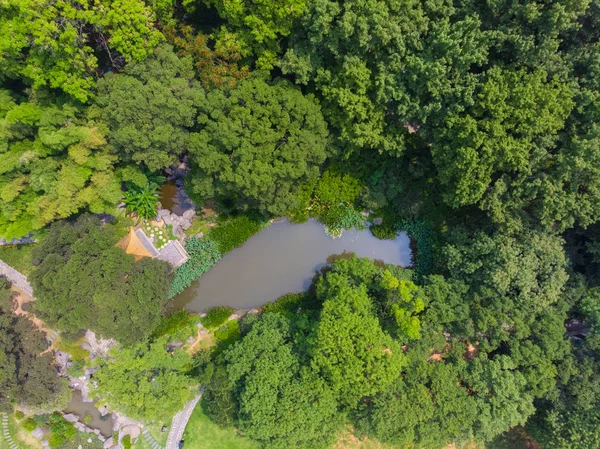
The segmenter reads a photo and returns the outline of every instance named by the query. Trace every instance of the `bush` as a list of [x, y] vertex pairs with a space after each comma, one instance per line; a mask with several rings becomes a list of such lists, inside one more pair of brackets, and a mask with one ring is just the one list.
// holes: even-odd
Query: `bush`
[[14, 412], [14, 415], [16, 420], [20, 420], [24, 418], [25, 416], [25, 415], [22, 411], [18, 410]]
[[206, 312], [206, 316], [201, 319], [201, 323], [202, 323], [204, 327], [211, 329], [217, 328], [223, 324], [232, 315], [233, 311], [230, 307], [224, 306], [214, 307], [210, 309]]
[[289, 293], [282, 296], [273, 302], [267, 303], [263, 306], [263, 313], [277, 313], [285, 316], [296, 315], [298, 311], [301, 307], [307, 296], [307, 293], [303, 292], [304, 293]]
[[83, 375], [84, 373], [85, 362], [81, 360], [75, 360], [77, 361], [72, 361], [73, 365], [67, 368], [67, 374], [71, 377], [79, 377]]
[[351, 204], [343, 204], [326, 211], [319, 216], [319, 221], [325, 225], [326, 232], [331, 236], [335, 238], [340, 237], [344, 230], [354, 228], [361, 230], [365, 228], [365, 220], [361, 213], [356, 210]]
[[327, 169], [316, 184], [314, 197], [315, 201], [322, 205], [326, 205], [335, 206], [343, 202], [353, 203], [356, 199], [362, 187], [358, 179], [349, 174], [340, 173], [334, 169]]
[[182, 331], [191, 330], [199, 320], [197, 316], [190, 313], [183, 308], [172, 313], [171, 315], [163, 317], [160, 323], [154, 331], [152, 335], [153, 340], [162, 336], [167, 335], [173, 336]]
[[239, 323], [237, 320], [232, 320], [225, 324], [215, 331], [215, 337], [217, 341], [217, 345], [218, 351], [222, 353], [224, 351], [230, 346], [234, 344], [237, 341], [241, 339], [241, 335]]
[[132, 445], [130, 435], [126, 435], [122, 440], [122, 444], [124, 449], [130, 449]]
[[34, 430], [38, 427], [38, 423], [32, 418], [27, 418], [23, 423], [22, 425], [24, 429], [30, 432]]
[[185, 263], [176, 269], [174, 278], [171, 284], [171, 288], [169, 294], [170, 299], [191, 285], [193, 281], [197, 279], [203, 274], [215, 265], [215, 264], [221, 257], [221, 253], [213, 241], [207, 238], [201, 239], [196, 237], [192, 237], [185, 240], [185, 247], [190, 257]]
[[48, 438], [48, 442], [52, 448], [58, 447], [74, 437], [78, 433], [72, 423], [68, 422], [60, 413], [53, 413], [48, 419], [47, 424], [52, 434]]
[[219, 224], [210, 232], [209, 236], [216, 244], [218, 250], [223, 254], [231, 251], [236, 248], [241, 246], [253, 235], [259, 232], [264, 228], [267, 222], [259, 217], [248, 215], [240, 215], [230, 218], [224, 222]]
[[370, 228], [371, 233], [377, 238], [383, 240], [394, 240], [398, 235], [398, 231], [392, 226], [388, 226], [384, 224], [378, 225], [372, 225]]

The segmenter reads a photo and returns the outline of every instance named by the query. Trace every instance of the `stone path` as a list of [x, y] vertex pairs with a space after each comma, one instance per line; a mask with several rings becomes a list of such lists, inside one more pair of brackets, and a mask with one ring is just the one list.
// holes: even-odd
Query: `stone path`
[[163, 449], [154, 439], [151, 434], [150, 434], [146, 428], [145, 427], [142, 431], [142, 435], [148, 444], [154, 449]]
[[26, 276], [13, 268], [1, 260], [0, 261], [0, 274], [5, 276], [14, 284], [20, 289], [24, 292], [33, 297], [33, 290], [31, 285], [28, 281]]
[[3, 435], [5, 439], [8, 443], [10, 449], [19, 449], [19, 446], [16, 445], [12, 439], [8, 427], [8, 416], [6, 413], [2, 413], [2, 425]]
[[182, 439], [187, 424], [195, 407], [201, 398], [201, 394], [186, 405], [182, 411], [175, 415], [172, 421], [171, 428], [166, 445], [166, 449], [177, 449], [179, 441]]

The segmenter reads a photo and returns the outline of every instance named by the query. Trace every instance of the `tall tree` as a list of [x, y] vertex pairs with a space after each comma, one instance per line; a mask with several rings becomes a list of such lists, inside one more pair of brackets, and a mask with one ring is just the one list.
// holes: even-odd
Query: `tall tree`
[[199, 197], [230, 200], [237, 209], [257, 209], [265, 213], [280, 215], [299, 205], [298, 190], [303, 182], [314, 181], [319, 173], [319, 166], [325, 161], [328, 131], [319, 107], [312, 96], [303, 96], [301, 92], [282, 79], [269, 83], [257, 77], [239, 82], [233, 90], [213, 90], [207, 95], [206, 102], [197, 120], [203, 129], [198, 133], [193, 134], [190, 140], [190, 159], [192, 168], [188, 181], [191, 191]]
[[41, 95], [39, 100], [17, 102], [7, 91], [0, 91], [3, 110], [0, 114], [0, 236], [7, 238], [20, 237], [34, 230], [39, 229], [55, 220], [68, 217], [82, 210], [100, 213], [112, 211], [121, 198], [121, 173], [114, 169], [118, 159], [108, 146], [102, 125], [89, 118], [83, 109], [70, 103], [57, 104], [45, 101]]
[[142, 60], [162, 38], [161, 33], [153, 27], [154, 15], [142, 0], [104, 0], [100, 1], [72, 0], [58, 2], [50, 0], [10, 0], [0, 5], [0, 77], [23, 78], [31, 83], [35, 89], [44, 86], [61, 89], [66, 93], [83, 102], [88, 100], [95, 82], [95, 71], [98, 66], [98, 57], [94, 47], [102, 51], [116, 68], [122, 67], [124, 61]]
[[114, 338], [124, 344], [132, 344], [148, 337], [158, 324], [167, 301], [171, 268], [167, 262], [146, 258], [136, 262], [134, 257], [115, 245], [118, 238], [110, 224], [102, 227], [98, 219], [84, 215], [73, 224], [66, 222], [58, 222], [52, 225], [48, 235], [34, 252], [35, 262], [39, 264], [30, 276], [36, 298], [35, 310], [51, 325], [74, 334], [81, 329], [91, 329], [105, 337]]
[[143, 62], [130, 64], [119, 74], [108, 73], [98, 84], [98, 95], [96, 103], [101, 109], [101, 116], [106, 122], [110, 130], [111, 144], [123, 160], [142, 165], [153, 171], [165, 168], [177, 161], [179, 155], [187, 149], [190, 129], [195, 125], [196, 109], [203, 102], [204, 91], [194, 79], [194, 71], [189, 57], [179, 58], [170, 45], [164, 44], [157, 48], [154, 55]]

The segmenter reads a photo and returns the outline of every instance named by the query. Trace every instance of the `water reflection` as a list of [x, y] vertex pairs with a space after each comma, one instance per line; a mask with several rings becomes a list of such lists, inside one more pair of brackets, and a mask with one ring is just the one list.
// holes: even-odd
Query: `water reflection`
[[306, 290], [310, 285], [315, 272], [324, 266], [329, 256], [347, 251], [355, 253], [359, 256], [382, 260], [387, 263], [405, 266], [411, 265], [411, 254], [409, 238], [404, 232], [394, 240], [379, 240], [372, 235], [369, 230], [359, 231], [346, 231], [340, 239], [331, 239], [324, 231], [323, 226], [313, 220], [300, 224], [292, 224], [287, 221], [276, 223], [248, 240], [244, 246], [229, 253], [211, 270], [205, 274], [189, 288], [181, 294], [174, 298], [174, 308], [184, 307], [195, 312], [200, 312], [217, 305], [228, 305], [234, 308], [246, 308], [257, 307], [275, 299], [286, 293]]

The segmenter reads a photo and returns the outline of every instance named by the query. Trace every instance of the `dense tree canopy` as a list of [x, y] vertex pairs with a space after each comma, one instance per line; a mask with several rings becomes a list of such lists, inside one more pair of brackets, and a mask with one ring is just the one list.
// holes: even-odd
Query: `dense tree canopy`
[[190, 189], [199, 198], [215, 197], [230, 200], [239, 209], [253, 208], [270, 214], [282, 214], [299, 205], [298, 192], [301, 183], [315, 180], [319, 173], [319, 165], [323, 163], [327, 154], [327, 127], [319, 108], [312, 96], [304, 97], [301, 92], [282, 79], [269, 84], [259, 77], [239, 82], [233, 90], [214, 90], [207, 94], [206, 103], [197, 120], [203, 129], [198, 133], [194, 133], [190, 139], [190, 149], [192, 168], [189, 183]]
[[111, 136], [111, 145], [124, 160], [139, 164], [143, 164], [152, 171], [165, 168], [177, 161], [177, 157], [188, 147], [189, 130], [194, 124], [197, 106], [202, 103], [204, 92], [194, 79], [194, 72], [189, 57], [179, 58], [173, 51], [171, 46], [164, 44], [157, 48], [154, 55], [143, 62], [129, 65], [121, 74], [106, 74], [99, 83], [97, 103], [101, 110], [101, 115], [108, 125]]
[[34, 309], [50, 324], [62, 330], [75, 333], [81, 329], [91, 329], [105, 337], [114, 338], [124, 344], [130, 344], [148, 337], [159, 322], [167, 300], [171, 268], [168, 263], [150, 258], [144, 258], [136, 262], [134, 257], [115, 245], [118, 239], [113, 226], [109, 225], [102, 226], [98, 219], [88, 216], [83, 216], [74, 223], [58, 222], [51, 226], [48, 236], [34, 252], [35, 262], [39, 264], [32, 274], [31, 279], [37, 299]]
[[3, 412], [10, 411], [17, 404], [36, 413], [43, 413], [64, 409], [71, 397], [71, 392], [68, 381], [63, 378], [57, 378], [51, 353], [41, 354], [46, 348], [44, 336], [31, 321], [13, 313], [13, 293], [10, 289], [10, 284], [4, 277], [0, 277], [0, 385], [3, 393], [0, 398], [0, 407]]
[[102, 124], [88, 119], [82, 109], [70, 103], [53, 103], [35, 98], [31, 101], [17, 100], [6, 91], [0, 91], [1, 102], [0, 139], [0, 235], [7, 238], [20, 237], [32, 230], [37, 230], [55, 220], [68, 217], [84, 209], [99, 213], [112, 210], [121, 197], [120, 186], [120, 176], [115, 170], [116, 156], [108, 146], [105, 131]]
[[143, 59], [162, 38], [161, 33], [153, 27], [154, 13], [140, 0], [103, 0], [99, 2], [84, 0], [70, 0], [58, 2], [47, 0], [10, 0], [0, 5], [0, 80], [4, 77], [14, 78], [21, 77], [36, 88], [44, 86], [60, 89], [82, 102], [86, 102], [95, 83], [95, 71], [98, 67], [98, 53], [103, 52], [102, 56], [109, 59], [113, 67], [120, 68], [126, 62]]

